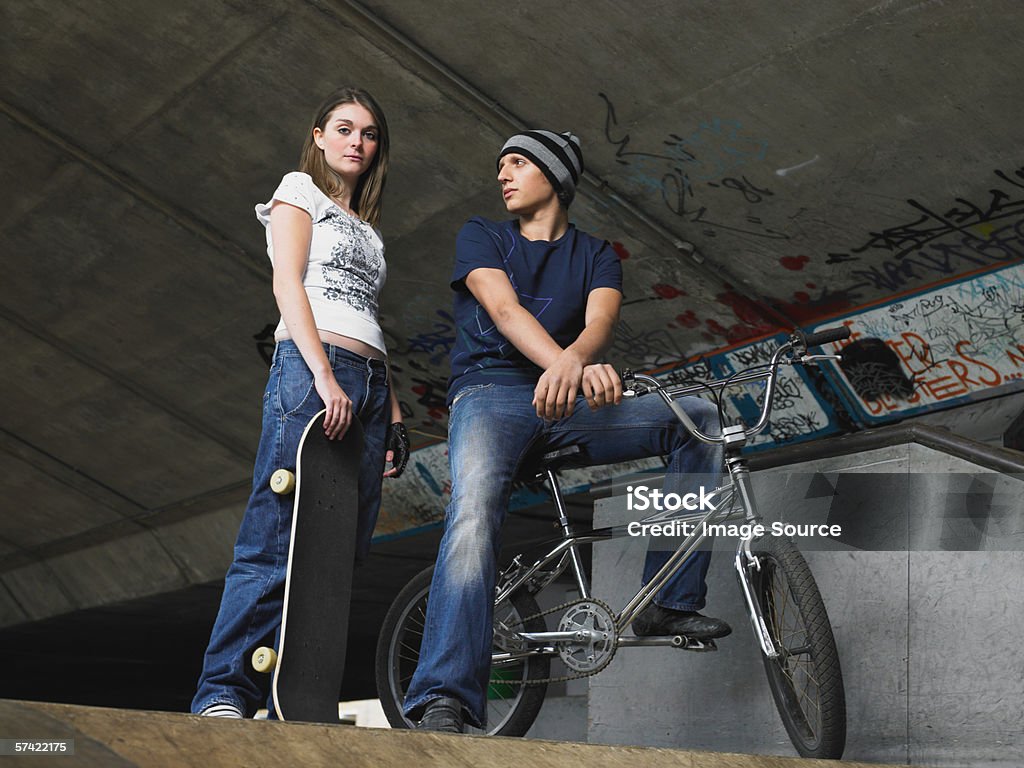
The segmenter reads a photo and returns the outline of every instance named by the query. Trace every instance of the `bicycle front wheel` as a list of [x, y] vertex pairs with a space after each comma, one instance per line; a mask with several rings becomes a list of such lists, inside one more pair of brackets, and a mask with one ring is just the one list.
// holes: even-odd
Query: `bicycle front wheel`
[[[405, 694], [418, 663], [426, 616], [427, 601], [434, 568], [430, 567], [419, 573], [406, 585], [393, 602], [384, 621], [378, 641], [376, 657], [376, 678], [379, 698], [389, 723], [396, 728], [413, 728], [416, 724], [404, 716], [402, 710]], [[487, 727], [483, 729], [467, 728], [472, 733], [508, 736], [523, 736], [529, 729], [539, 712], [546, 694], [546, 683], [527, 683], [548, 678], [550, 671], [550, 659], [545, 656], [535, 656], [516, 662], [492, 666], [487, 695]], [[533, 596], [521, 589], [495, 610], [495, 623], [526, 631], [545, 632], [543, 617], [528, 618], [540, 613]]]
[[803, 757], [839, 759], [845, 747], [846, 729], [845, 696], [838, 654], [832, 630], [822, 598], [806, 561], [792, 541], [781, 537], [767, 536], [751, 545], [753, 552], [759, 558], [761, 567], [752, 573], [755, 592], [771, 637], [779, 653], [775, 660], [762, 655], [770, 688], [785, 728], [796, 750]]

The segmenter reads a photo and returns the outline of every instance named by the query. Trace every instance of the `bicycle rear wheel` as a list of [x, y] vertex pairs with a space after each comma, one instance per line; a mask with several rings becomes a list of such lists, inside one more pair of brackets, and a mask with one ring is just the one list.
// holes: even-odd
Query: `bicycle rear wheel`
[[[418, 663], [431, 581], [434, 568], [430, 567], [416, 575], [396, 597], [384, 621], [378, 641], [375, 667], [378, 694], [389, 723], [396, 728], [412, 728], [416, 724], [404, 716], [402, 710], [405, 694]], [[546, 683], [527, 685], [527, 681], [546, 679], [550, 672], [550, 658], [538, 655], [522, 661], [492, 667], [487, 699], [487, 727], [483, 729], [467, 728], [468, 732], [507, 736], [522, 736], [529, 730], [541, 708], [546, 694]], [[495, 622], [524, 631], [545, 631], [543, 617], [532, 618], [521, 625], [522, 619], [540, 613], [534, 597], [524, 590], [520, 590], [495, 611]]]
[[845, 696], [839, 659], [832, 630], [822, 598], [806, 561], [792, 541], [781, 537], [767, 536], [751, 545], [753, 552], [760, 559], [761, 569], [752, 573], [756, 598], [759, 602], [771, 637], [780, 655], [774, 659], [762, 656], [772, 694], [788, 735], [800, 755], [804, 757], [839, 759], [845, 747], [846, 729]]

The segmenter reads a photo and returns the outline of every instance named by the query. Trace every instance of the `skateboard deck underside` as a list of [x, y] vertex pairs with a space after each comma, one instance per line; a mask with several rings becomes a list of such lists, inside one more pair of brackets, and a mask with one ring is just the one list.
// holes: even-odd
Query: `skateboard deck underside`
[[330, 441], [323, 434], [323, 412], [310, 422], [299, 447], [291, 540], [278, 659], [273, 681], [275, 710], [282, 720], [338, 722], [338, 703], [345, 662], [358, 510], [358, 479], [363, 440], [361, 424], [355, 418], [342, 441]]

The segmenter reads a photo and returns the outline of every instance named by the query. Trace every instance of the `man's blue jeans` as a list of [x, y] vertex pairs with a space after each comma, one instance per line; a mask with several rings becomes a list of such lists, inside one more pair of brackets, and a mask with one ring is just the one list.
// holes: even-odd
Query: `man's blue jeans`
[[[314, 388], [312, 374], [293, 341], [278, 342], [263, 399], [263, 429], [255, 463], [252, 491], [234, 548], [234, 559], [227, 573], [220, 609], [210, 639], [191, 712], [197, 713], [215, 704], [230, 704], [250, 716], [259, 705], [261, 694], [249, 661], [252, 651], [263, 644], [276, 644], [280, 626], [294, 497], [279, 495], [270, 490], [269, 479], [277, 468], [295, 469], [297, 448], [303, 432], [311, 418], [325, 406]], [[367, 555], [379, 508], [387, 427], [391, 414], [385, 362], [366, 359], [338, 346], [324, 345], [337, 380], [353, 404], [353, 413], [364, 427], [364, 451], [359, 480], [359, 514], [356, 549], [356, 562]]]
[[[577, 400], [572, 416], [548, 423], [538, 418], [532, 405], [533, 385], [482, 385], [462, 388], [452, 405], [449, 423], [449, 455], [453, 495], [446, 511], [445, 528], [433, 577], [418, 667], [406, 696], [406, 716], [418, 717], [427, 703], [442, 696], [460, 699], [467, 708], [469, 720], [479, 727], [484, 727], [491, 652], [493, 600], [501, 529], [507, 510], [512, 482], [526, 453], [579, 445], [584, 462], [595, 465], [670, 455], [665, 491], [683, 493], [697, 488], [675, 487], [696, 476], [712, 487], [718, 484], [722, 466], [722, 449], [693, 440], [660, 398], [652, 395], [591, 411], [582, 398]], [[654, 601], [666, 608], [697, 610], [704, 606], [710, 552], [699, 552], [657, 595]], [[719, 434], [717, 411], [711, 403], [696, 397], [680, 401], [696, 424], [706, 433]], [[649, 551], [642, 579], [649, 581], [671, 555], [669, 551]]]

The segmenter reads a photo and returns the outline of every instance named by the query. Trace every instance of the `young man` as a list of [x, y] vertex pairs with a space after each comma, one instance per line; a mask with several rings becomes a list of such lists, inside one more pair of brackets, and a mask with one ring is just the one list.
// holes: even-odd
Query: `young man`
[[[475, 217], [458, 234], [452, 283], [457, 337], [451, 356], [449, 443], [452, 494], [430, 594], [419, 665], [406, 696], [406, 715], [420, 720], [420, 729], [461, 732], [466, 721], [484, 728], [491, 651], [493, 599], [501, 526], [507, 510], [512, 481], [526, 453], [578, 445], [587, 464], [603, 464], [671, 454], [666, 491], [685, 492], [686, 476], [718, 480], [722, 458], [720, 449], [692, 439], [659, 397], [622, 401], [622, 384], [614, 368], [600, 361], [611, 344], [621, 305], [622, 266], [609, 244], [577, 230], [567, 216], [584, 163], [578, 137], [532, 129], [509, 138], [499, 153], [497, 177], [511, 221], [498, 223]], [[634, 633], [646, 635], [682, 634], [703, 640], [729, 634], [726, 622], [696, 613], [704, 606], [706, 572], [711, 553], [701, 552], [671, 581], [633, 624]], [[700, 398], [686, 398], [682, 405], [703, 431], [718, 431], [716, 408]], [[647, 555], [643, 580], [652, 578], [671, 553], [654, 550]]]

